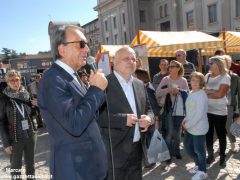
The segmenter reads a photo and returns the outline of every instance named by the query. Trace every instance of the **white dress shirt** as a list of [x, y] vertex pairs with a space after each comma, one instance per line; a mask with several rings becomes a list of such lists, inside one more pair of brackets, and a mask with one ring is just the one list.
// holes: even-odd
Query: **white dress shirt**
[[[132, 84], [133, 82], [133, 78], [132, 76], [128, 82], [126, 82], [126, 81], [122, 76], [115, 71], [114, 72], [114, 73], [120, 84], [125, 94], [129, 104], [130, 104], [130, 106], [134, 114], [137, 116], [137, 112], [135, 98]], [[138, 142], [140, 140], [140, 136], [139, 125], [137, 122], [135, 125], [135, 130], [134, 135], [133, 142]]]

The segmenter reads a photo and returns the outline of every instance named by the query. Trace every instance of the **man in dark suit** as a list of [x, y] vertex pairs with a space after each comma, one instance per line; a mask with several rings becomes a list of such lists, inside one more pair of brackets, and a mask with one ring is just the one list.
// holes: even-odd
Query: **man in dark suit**
[[80, 28], [73, 26], [62, 26], [56, 32], [54, 42], [53, 41], [57, 59], [50, 69], [46, 71], [40, 81], [39, 90], [39, 107], [49, 133], [50, 146], [50, 171], [54, 180], [104, 180], [107, 174], [106, 150], [102, 140], [98, 125], [96, 121], [98, 117], [96, 113], [98, 109], [105, 99], [104, 91], [107, 85], [107, 80], [99, 69], [96, 73], [91, 72], [89, 79], [91, 86], [86, 90], [76, 73], [80, 68], [86, 64], [87, 53], [89, 52], [89, 48], [87, 44], [86, 39]]
[[[109, 169], [108, 179], [113, 179], [112, 171], [114, 170], [115, 178], [117, 180], [138, 180], [142, 179], [142, 162], [143, 150], [145, 151], [144, 143], [145, 137], [145, 133], [150, 125], [152, 124], [154, 115], [151, 108], [143, 82], [133, 77], [132, 75], [135, 71], [136, 67], [136, 55], [133, 49], [127, 46], [118, 50], [115, 55], [114, 62], [114, 72], [107, 77], [109, 83], [107, 88], [108, 110], [105, 103], [100, 110], [100, 120], [99, 122], [103, 138], [107, 148]], [[111, 144], [109, 141], [109, 126], [110, 130]], [[107, 118], [107, 111], [109, 111], [110, 119]], [[111, 154], [110, 144], [112, 147], [113, 157]], [[113, 158], [113, 164], [111, 161], [112, 156]]]

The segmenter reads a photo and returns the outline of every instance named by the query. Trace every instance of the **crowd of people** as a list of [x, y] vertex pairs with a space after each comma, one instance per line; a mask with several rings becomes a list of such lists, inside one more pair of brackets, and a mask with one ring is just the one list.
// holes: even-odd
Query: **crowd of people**
[[[239, 115], [240, 91], [240, 83], [239, 76], [231, 71], [233, 62], [230, 56], [226, 55], [223, 50], [217, 51], [215, 56], [209, 58], [209, 71], [205, 76], [201, 73], [196, 71], [195, 66], [187, 60], [186, 51], [182, 49], [175, 51], [175, 60], [160, 59], [159, 72], [153, 76], [152, 83], [148, 71], [141, 67], [141, 61], [131, 47], [125, 45], [116, 52], [113, 61], [113, 72], [105, 78], [101, 70], [87, 72], [84, 68], [89, 50], [86, 38], [80, 28], [72, 25], [66, 25], [56, 29], [53, 41], [56, 62], [41, 76], [36, 75], [34, 81], [25, 88], [21, 83], [21, 74], [15, 70], [9, 70], [5, 77], [7, 85], [3, 90], [0, 96], [0, 131], [5, 152], [9, 155], [12, 169], [21, 169], [23, 154], [25, 161], [27, 179], [34, 179], [35, 172], [34, 163], [34, 154], [36, 143], [37, 128], [46, 126], [49, 135], [50, 149], [50, 174], [54, 180], [64, 180], [68, 179], [75, 180], [85, 179], [102, 180], [142, 180], [142, 166], [149, 166], [147, 153], [148, 147], [146, 143], [148, 137], [156, 128], [162, 135], [166, 142], [170, 155], [170, 159], [161, 163], [171, 164], [176, 159], [182, 161], [183, 157], [180, 150], [181, 137], [183, 137], [184, 149], [196, 164], [188, 171], [193, 174], [192, 180], [207, 179], [207, 164], [212, 164], [215, 160], [213, 147], [215, 130], [219, 143], [220, 168], [224, 168], [226, 164], [226, 156], [227, 136], [231, 144], [231, 150], [236, 153], [238, 149], [235, 136], [240, 136], [240, 120], [235, 121]], [[12, 176], [20, 175], [22, 171], [13, 171]]]

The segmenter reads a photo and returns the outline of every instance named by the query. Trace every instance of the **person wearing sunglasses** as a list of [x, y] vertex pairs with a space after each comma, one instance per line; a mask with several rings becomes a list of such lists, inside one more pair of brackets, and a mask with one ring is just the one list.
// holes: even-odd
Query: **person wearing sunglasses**
[[175, 51], [175, 54], [176, 60], [182, 64], [184, 69], [184, 77], [187, 79], [188, 85], [191, 89], [190, 77], [191, 73], [195, 71], [196, 71], [194, 64], [186, 60], [186, 51], [182, 49], [179, 49]]
[[209, 59], [210, 63], [210, 72], [205, 75], [206, 84], [205, 91], [208, 97], [208, 115], [209, 129], [206, 135], [206, 142], [208, 155], [207, 160], [207, 164], [211, 164], [215, 161], [213, 145], [214, 143], [214, 128], [216, 131], [217, 136], [219, 140], [220, 153], [219, 151], [220, 159], [219, 164], [223, 169], [226, 165], [225, 161], [226, 155], [225, 156], [226, 144], [226, 125], [228, 112], [227, 107], [228, 101], [226, 95], [229, 90], [231, 82], [231, 78], [228, 74], [228, 70], [225, 67], [222, 56], [215, 56]]
[[98, 109], [105, 100], [105, 96], [104, 91], [108, 83], [103, 73], [99, 69], [94, 73], [92, 70], [89, 77], [90, 86], [87, 90], [77, 73], [85, 65], [89, 50], [86, 38], [79, 27], [70, 25], [61, 26], [54, 32], [53, 45], [53, 49], [56, 54], [54, 58], [57, 59], [47, 71], [43, 75], [40, 81], [39, 88], [39, 107], [49, 133], [50, 145], [50, 172], [53, 180], [64, 180], [69, 179], [73, 180], [86, 179], [93, 179], [104, 180], [107, 174], [107, 156], [105, 146], [102, 140], [99, 128], [97, 124], [98, 114]]
[[17, 71], [12, 69], [7, 72], [5, 78], [7, 85], [0, 96], [0, 132], [4, 150], [9, 155], [10, 159], [10, 166], [12, 178], [22, 175], [21, 173], [22, 163], [22, 158], [24, 154], [24, 158], [26, 167], [26, 175], [33, 176], [35, 175], [34, 159], [34, 155], [36, 142], [36, 135], [37, 125], [35, 120], [34, 122], [33, 111], [33, 105], [37, 105], [36, 99], [30, 101], [30, 95], [28, 91], [24, 87], [21, 83], [21, 74]]
[[[161, 130], [164, 136], [170, 152], [170, 154], [173, 158], [174, 156], [178, 159], [182, 159], [180, 152], [181, 125], [185, 115], [185, 103], [187, 96], [187, 92], [189, 92], [189, 89], [187, 81], [183, 76], [184, 72], [184, 69], [182, 64], [175, 60], [171, 60], [169, 67], [169, 75], [163, 78], [158, 87], [156, 91], [156, 97], [161, 98], [165, 97], [165, 103], [163, 108], [165, 109], [162, 115], [166, 117], [162, 119], [162, 126]], [[166, 102], [170, 101], [170, 103]]]

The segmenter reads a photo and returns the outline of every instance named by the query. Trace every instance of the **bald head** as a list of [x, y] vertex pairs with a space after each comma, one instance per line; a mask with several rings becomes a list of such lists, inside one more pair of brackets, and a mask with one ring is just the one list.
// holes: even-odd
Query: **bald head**
[[128, 81], [133, 73], [135, 72], [136, 66], [136, 54], [132, 48], [128, 46], [125, 46], [116, 51], [113, 63], [114, 63], [114, 70], [121, 75], [124, 79]]
[[126, 53], [130, 53], [134, 56], [135, 56], [136, 59], [136, 53], [135, 52], [131, 47], [127, 46], [123, 46], [123, 47], [116, 51], [114, 59], [114, 65], [115, 63], [115, 62], [122, 58], [122, 56]]

